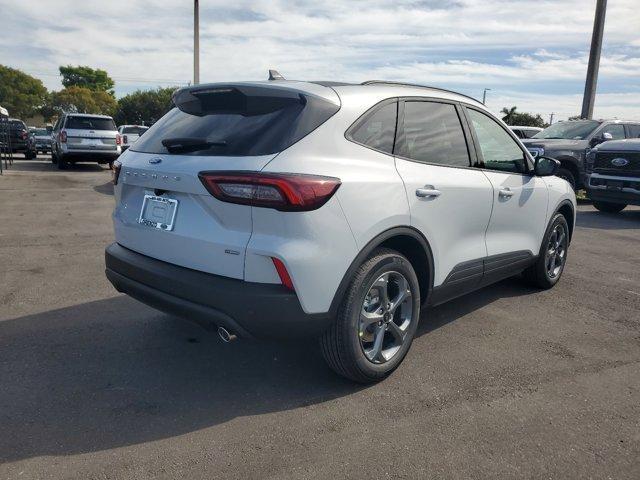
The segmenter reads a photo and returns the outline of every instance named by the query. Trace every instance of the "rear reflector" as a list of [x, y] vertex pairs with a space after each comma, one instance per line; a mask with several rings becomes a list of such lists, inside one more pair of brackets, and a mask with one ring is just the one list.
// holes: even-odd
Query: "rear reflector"
[[309, 211], [318, 209], [327, 202], [339, 187], [341, 183], [339, 178], [321, 176], [294, 174], [247, 172], [200, 172], [199, 177], [207, 190], [215, 197], [222, 201], [258, 207], [271, 208], [281, 211]]
[[271, 257], [282, 284], [290, 290], [294, 290], [293, 284], [289, 274], [285, 266], [282, 261], [274, 257]]

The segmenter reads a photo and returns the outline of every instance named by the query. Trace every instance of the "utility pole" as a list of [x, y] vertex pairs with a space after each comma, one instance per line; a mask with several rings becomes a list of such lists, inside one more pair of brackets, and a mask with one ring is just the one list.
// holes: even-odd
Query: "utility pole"
[[553, 111], [550, 115], [550, 121], [549, 123], [550, 125], [553, 124], [553, 119], [555, 114]]
[[488, 88], [484, 88], [483, 94], [483, 98], [482, 102], [483, 104], [484, 105], [486, 101], [486, 95], [487, 91], [489, 91], [492, 89]]
[[199, 0], [194, 0], [194, 65], [193, 84], [195, 85], [199, 84]]
[[588, 68], [586, 80], [582, 107], [581, 118], [591, 119], [593, 114], [593, 110], [597, 85], [597, 80], [601, 53], [603, 34], [605, 19], [607, 0], [597, 0], [591, 44]]

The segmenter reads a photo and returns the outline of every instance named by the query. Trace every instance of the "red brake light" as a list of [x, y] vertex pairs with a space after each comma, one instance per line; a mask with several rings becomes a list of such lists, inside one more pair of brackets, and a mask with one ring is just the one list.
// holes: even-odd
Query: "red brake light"
[[258, 207], [271, 208], [281, 211], [309, 211], [318, 209], [328, 201], [340, 186], [341, 182], [339, 178], [313, 175], [274, 173], [246, 172], [201, 172], [199, 176], [206, 189], [215, 197], [222, 201]]
[[67, 141], [67, 134], [65, 130], [61, 130], [59, 134], [59, 138], [61, 143], [66, 143]]
[[26, 130], [22, 130], [21, 133], [21, 138], [24, 140], [28, 139], [27, 138], [27, 132]]
[[290, 276], [283, 262], [275, 257], [271, 257], [282, 284], [290, 290], [294, 290], [293, 284]]
[[118, 132], [115, 137], [116, 145], [121, 145], [122, 141], [122, 138], [120, 134]]
[[121, 167], [122, 165], [120, 161], [116, 160], [115, 160], [112, 165], [113, 165], [112, 169], [113, 181], [113, 185], [117, 185], [119, 177], [121, 171]]

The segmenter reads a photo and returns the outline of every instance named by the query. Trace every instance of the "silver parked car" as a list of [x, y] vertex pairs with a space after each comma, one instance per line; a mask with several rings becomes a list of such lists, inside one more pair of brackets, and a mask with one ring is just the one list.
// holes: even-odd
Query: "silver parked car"
[[112, 118], [104, 115], [81, 114], [77, 113], [68, 113], [61, 116], [54, 127], [52, 135], [52, 161], [57, 164], [59, 169], [64, 169], [68, 163], [83, 162], [96, 162], [100, 164], [111, 164], [117, 159], [121, 152], [121, 137]]

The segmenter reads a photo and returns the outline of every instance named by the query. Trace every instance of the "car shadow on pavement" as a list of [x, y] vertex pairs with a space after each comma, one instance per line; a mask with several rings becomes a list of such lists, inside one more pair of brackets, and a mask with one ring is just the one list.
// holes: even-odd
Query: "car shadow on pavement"
[[626, 207], [628, 208], [616, 214], [597, 211], [579, 211], [577, 217], [576, 226], [585, 228], [600, 229], [622, 230], [631, 229], [640, 229], [640, 209], [632, 207]]
[[9, 166], [7, 170], [9, 171], [22, 172], [59, 172], [61, 173], [79, 171], [80, 172], [94, 172], [104, 170], [109, 170], [108, 166], [104, 166], [96, 163], [80, 163], [68, 165], [65, 170], [60, 171], [55, 164], [52, 163], [50, 158], [39, 158], [34, 160], [14, 159], [13, 165]]
[[[353, 384], [337, 376], [326, 367], [315, 341], [278, 343], [242, 341], [224, 345], [214, 334], [189, 323], [157, 312], [125, 296], [106, 299], [0, 322], [0, 377], [2, 381], [0, 392], [0, 463], [39, 456], [79, 454], [142, 443], [189, 433], [240, 417], [287, 410], [321, 403], [354, 393], [366, 387]], [[472, 294], [445, 305], [427, 310], [418, 334], [425, 334], [499, 298], [527, 294], [533, 291], [512, 280]]]

